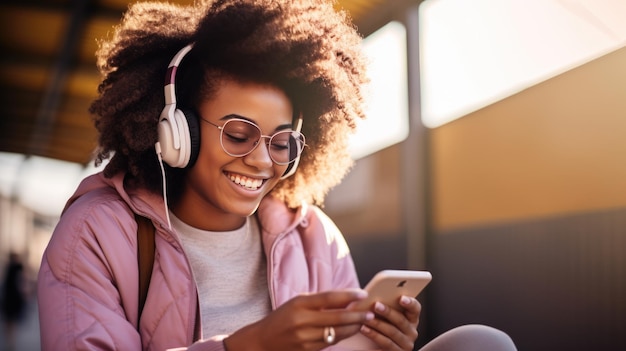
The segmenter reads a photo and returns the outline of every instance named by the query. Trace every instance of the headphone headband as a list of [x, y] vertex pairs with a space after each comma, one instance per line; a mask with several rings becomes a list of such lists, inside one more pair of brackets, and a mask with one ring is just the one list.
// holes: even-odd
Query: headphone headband
[[165, 97], [165, 104], [167, 105], [176, 104], [175, 87], [175, 80], [176, 74], [178, 67], [188, 52], [193, 48], [193, 44], [189, 44], [182, 49], [173, 57], [168, 66], [167, 72], [166, 72], [164, 89]]

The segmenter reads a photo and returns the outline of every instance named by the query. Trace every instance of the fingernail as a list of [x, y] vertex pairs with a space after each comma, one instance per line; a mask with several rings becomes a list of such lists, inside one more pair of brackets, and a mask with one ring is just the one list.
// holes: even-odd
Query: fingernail
[[366, 298], [368, 295], [367, 291], [360, 289], [361, 290], [356, 290], [355, 293], [356, 297], [360, 299]]
[[366, 318], [364, 319], [369, 320], [373, 320], [375, 318], [375, 314], [372, 312], [367, 312], [366, 314]]
[[365, 334], [366, 334], [370, 333], [371, 329], [368, 327], [364, 325], [362, 325], [361, 328], [361, 332]]
[[401, 303], [405, 305], [409, 305], [411, 301], [409, 297], [405, 296], [402, 296], [401, 299]]
[[382, 303], [378, 302], [376, 302], [375, 305], [375, 310], [379, 312], [383, 312], [385, 311], [385, 307]]

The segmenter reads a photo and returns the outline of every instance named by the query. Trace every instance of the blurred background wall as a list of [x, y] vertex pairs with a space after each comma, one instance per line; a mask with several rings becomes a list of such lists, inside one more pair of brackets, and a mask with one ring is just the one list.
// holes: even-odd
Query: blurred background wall
[[[412, 180], [425, 183], [425, 265], [411, 268], [432, 270], [433, 281], [422, 296], [424, 309], [423, 332], [428, 339], [461, 324], [482, 323], [498, 327], [510, 334], [521, 350], [622, 350], [626, 348], [626, 170], [626, 49], [619, 49], [442, 126], [425, 130], [426, 175]], [[345, 231], [364, 281], [379, 269], [408, 267], [409, 255], [422, 251], [407, 244], [412, 242], [406, 224], [412, 216], [423, 216], [415, 210], [402, 207], [418, 194], [404, 191], [402, 178], [407, 166], [404, 145], [397, 145], [360, 160], [351, 175], [331, 195], [330, 214]], [[360, 201], [350, 210], [332, 211], [333, 196], [348, 196], [366, 188], [368, 201]], [[367, 173], [368, 183], [351, 181], [362, 173]], [[417, 164], [421, 157], [413, 152]]]
[[429, 135], [432, 221], [429, 263], [438, 279], [429, 291], [435, 313], [431, 314], [433, 326], [440, 331], [457, 324], [475, 321], [497, 325], [513, 334], [520, 350], [617, 350], [626, 348], [626, 234], [626, 163], [623, 159], [626, 146], [626, 49], [620, 49], [432, 131]]

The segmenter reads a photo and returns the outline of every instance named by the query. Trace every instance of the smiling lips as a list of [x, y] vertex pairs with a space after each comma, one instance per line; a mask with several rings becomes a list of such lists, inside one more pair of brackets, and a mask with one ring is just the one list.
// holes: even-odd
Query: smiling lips
[[263, 180], [262, 179], [258, 179], [250, 178], [245, 176], [228, 173], [227, 175], [230, 180], [236, 184], [237, 184], [249, 190], [256, 190], [263, 184]]

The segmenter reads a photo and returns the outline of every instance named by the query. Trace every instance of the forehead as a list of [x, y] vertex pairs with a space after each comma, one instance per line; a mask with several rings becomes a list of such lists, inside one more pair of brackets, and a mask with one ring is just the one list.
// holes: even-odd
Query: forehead
[[223, 79], [214, 85], [214, 89], [210, 95], [200, 101], [199, 112], [203, 117], [215, 122], [226, 116], [237, 115], [257, 123], [262, 128], [266, 126], [272, 129], [279, 125], [292, 124], [293, 110], [292, 103], [284, 91], [274, 85], [251, 82], [243, 82], [231, 79]]

